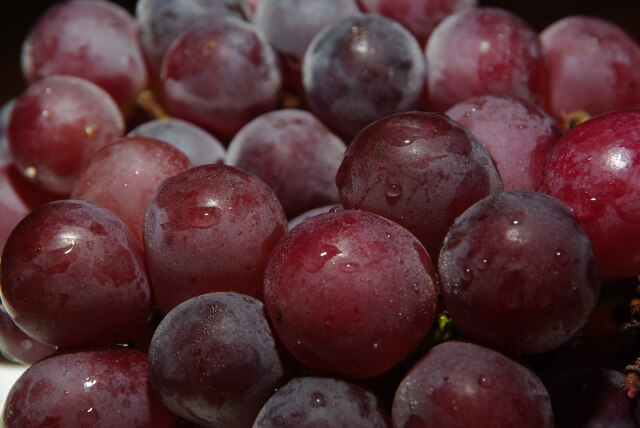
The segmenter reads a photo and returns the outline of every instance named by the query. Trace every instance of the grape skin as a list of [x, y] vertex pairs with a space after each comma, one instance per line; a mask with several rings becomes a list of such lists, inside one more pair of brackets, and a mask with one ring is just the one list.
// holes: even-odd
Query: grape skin
[[15, 323], [11, 318], [0, 301], [0, 353], [6, 358], [12, 361], [23, 364], [32, 364], [49, 356], [55, 352], [56, 348], [42, 343], [25, 334]]
[[428, 255], [417, 239], [401, 226], [373, 213], [355, 210], [337, 210], [306, 219], [288, 233], [277, 245], [270, 257], [264, 276], [264, 299], [270, 319], [284, 345], [301, 362], [312, 369], [362, 378], [380, 375], [404, 359], [420, 342], [429, 329], [434, 317], [436, 293], [433, 269]]
[[494, 350], [470, 342], [448, 341], [434, 347], [412, 367], [397, 389], [391, 411], [394, 428], [413, 428], [430, 427], [467, 428], [471, 426], [534, 428], [553, 427], [553, 417], [550, 397], [541, 380], [529, 369]]

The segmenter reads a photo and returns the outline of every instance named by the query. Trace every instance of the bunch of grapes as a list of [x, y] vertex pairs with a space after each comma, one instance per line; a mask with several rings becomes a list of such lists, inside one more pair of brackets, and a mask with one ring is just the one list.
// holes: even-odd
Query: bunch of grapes
[[2, 424], [7, 427], [536, 427], [633, 427], [640, 423], [640, 217], [640, 43], [614, 20], [573, 10], [541, 27], [509, 8], [476, 0], [139, 0], [127, 3], [104, 0], [64, 0], [52, 3], [32, 24], [20, 48], [22, 83], [12, 86], [0, 113], [0, 352], [24, 369], [3, 403]]

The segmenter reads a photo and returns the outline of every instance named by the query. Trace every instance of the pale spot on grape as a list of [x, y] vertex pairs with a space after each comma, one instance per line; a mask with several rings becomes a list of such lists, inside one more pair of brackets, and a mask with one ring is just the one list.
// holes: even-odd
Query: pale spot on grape
[[476, 263], [476, 268], [480, 271], [484, 271], [488, 269], [489, 265], [489, 260], [485, 258], [483, 258]]
[[401, 197], [403, 193], [402, 187], [396, 184], [391, 183], [387, 183], [385, 187], [385, 196], [388, 203], [392, 206], [396, 204]]
[[33, 345], [31, 341], [29, 340], [22, 340], [20, 343], [21, 346], [26, 350], [31, 350], [33, 347]]
[[42, 117], [47, 120], [49, 121], [52, 120], [52, 114], [47, 110], [43, 110], [41, 113]]
[[32, 180], [34, 180], [37, 178], [38, 174], [36, 167], [30, 166], [26, 168], [25, 168], [23, 172], [24, 175], [28, 178]]
[[373, 292], [374, 296], [378, 297], [380, 294], [380, 290], [379, 292], [378, 288], [374, 288]]
[[186, 223], [195, 228], [202, 229], [208, 229], [218, 224], [221, 218], [222, 210], [216, 206], [211, 206], [209, 207], [192, 207], [188, 209], [185, 215], [185, 219]]
[[87, 125], [84, 130], [85, 136], [91, 139], [95, 137], [97, 132], [97, 130], [95, 126], [93, 125]]
[[433, 387], [429, 387], [427, 390], [427, 395], [431, 396], [432, 395], [435, 393], [435, 388]]
[[345, 273], [353, 273], [359, 271], [359, 265], [355, 263], [351, 263], [347, 262], [348, 263], [340, 263], [338, 266], [341, 271]]
[[485, 376], [480, 376], [478, 379], [478, 383], [481, 387], [485, 389], [489, 389], [491, 386], [491, 381]]
[[53, 89], [51, 87], [47, 87], [44, 92], [45, 92], [46, 95], [52, 95], [53, 93]]
[[341, 253], [339, 249], [333, 245], [327, 244], [323, 244], [325, 245], [320, 245], [318, 249], [314, 252], [306, 254], [303, 258], [303, 267], [310, 273], [314, 273], [320, 270], [325, 264], [328, 261], [337, 255]]
[[570, 259], [569, 255], [564, 250], [560, 249], [558, 249], [555, 254], [554, 260], [559, 264], [563, 266], [565, 266], [569, 263]]
[[325, 398], [323, 394], [319, 392], [314, 392], [311, 396], [311, 403], [312, 407], [318, 408], [320, 407], [324, 407], [326, 406], [326, 402]]
[[462, 284], [466, 284], [470, 283], [473, 279], [473, 274], [472, 270], [468, 267], [465, 267], [462, 271], [461, 278]]

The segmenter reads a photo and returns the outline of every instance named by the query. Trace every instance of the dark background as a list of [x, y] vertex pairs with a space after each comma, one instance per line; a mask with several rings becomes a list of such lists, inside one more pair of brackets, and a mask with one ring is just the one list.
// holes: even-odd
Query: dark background
[[[640, 43], [640, 0], [611, 0], [607, 1], [579, 0], [479, 0], [480, 6], [493, 6], [507, 9], [516, 13], [536, 29], [540, 31], [553, 22], [565, 16], [579, 14], [597, 16], [616, 22], [628, 31]], [[0, 0], [0, 80], [0, 106], [23, 91], [24, 83], [20, 69], [20, 49], [22, 41], [26, 36], [29, 29], [44, 10], [56, 2], [51, 0], [28, 0], [24, 1]], [[133, 13], [136, 0], [117, 0], [116, 2]]]

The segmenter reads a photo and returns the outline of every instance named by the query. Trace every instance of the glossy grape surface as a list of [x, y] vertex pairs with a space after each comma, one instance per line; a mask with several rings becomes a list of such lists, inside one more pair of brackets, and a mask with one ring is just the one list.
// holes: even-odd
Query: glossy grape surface
[[0, 301], [0, 352], [6, 358], [12, 361], [23, 364], [32, 364], [54, 353], [56, 348], [52, 346], [44, 344], [32, 338], [19, 329], [6, 311], [6, 310]]
[[422, 112], [407, 112], [384, 118], [366, 127], [350, 144], [336, 177], [342, 203], [346, 208], [367, 210], [384, 216], [406, 227], [423, 243], [432, 259], [437, 259], [444, 236], [456, 217], [475, 202], [492, 193], [502, 190], [501, 180], [494, 163], [488, 152], [470, 132], [449, 118], [441, 114]]
[[6, 428], [56, 427], [63, 428], [93, 427], [97, 428], [120, 427], [143, 428], [168, 428], [176, 426], [177, 417], [165, 408], [151, 390], [147, 368], [147, 355], [142, 352], [122, 347], [107, 349], [83, 349], [54, 356], [33, 365], [15, 383], [7, 399], [3, 413], [3, 420]]
[[372, 393], [357, 385], [343, 380], [313, 376], [295, 378], [291, 380], [276, 391], [263, 406], [254, 423], [252, 428], [311, 428], [328, 427], [377, 428], [391, 428], [390, 416], [378, 400]]
[[393, 428], [445, 427], [450, 428], [467, 428], [471, 426], [537, 428], [553, 427], [553, 418], [550, 397], [541, 380], [531, 371], [524, 366], [491, 349], [470, 342], [448, 341], [433, 348], [410, 370], [397, 389], [392, 406]]
[[364, 127], [375, 120], [393, 113], [415, 109], [421, 104], [424, 74], [424, 61], [421, 49], [414, 37], [401, 25], [387, 18], [371, 14], [363, 14], [351, 18], [347, 18], [325, 28], [314, 37], [305, 54], [303, 61], [303, 81], [306, 97], [310, 110], [344, 139], [349, 140]]
[[599, 297], [600, 282], [592, 246], [588, 237], [568, 207], [559, 200], [534, 192], [506, 191], [491, 195], [473, 205], [457, 219], [447, 234], [439, 259], [440, 288], [445, 305], [457, 327], [473, 340], [524, 353], [540, 353], [556, 348], [566, 342], [584, 326]]
[[425, 49], [428, 104], [431, 110], [444, 112], [456, 103], [472, 96], [487, 94], [505, 94], [517, 96], [529, 101], [542, 104], [546, 95], [548, 83], [547, 66], [538, 33], [518, 16], [507, 10], [489, 7], [478, 7], [459, 11], [444, 19], [431, 34]]
[[640, 207], [640, 110], [609, 113], [592, 119], [575, 128], [558, 141], [548, 158], [539, 190], [564, 201], [574, 210], [575, 214], [586, 230], [593, 245], [600, 270], [605, 280], [637, 275], [640, 271], [640, 231], [637, 214]]
[[282, 80], [276, 53], [253, 25], [236, 18], [217, 18], [209, 21], [207, 26], [191, 28], [176, 40], [164, 58], [161, 74], [164, 101], [168, 112], [174, 116], [194, 123], [206, 129], [222, 140], [230, 140], [240, 128], [252, 119], [278, 106]]
[[144, 239], [148, 266], [157, 304], [164, 313], [188, 298], [213, 291], [236, 291], [261, 298], [263, 275], [267, 260], [276, 244], [285, 233], [287, 226], [285, 214], [273, 191], [262, 181], [256, 177], [231, 166], [216, 164], [196, 167], [164, 181], [147, 210], [144, 226]]
[[346, 147], [344, 142], [332, 133], [312, 114], [303, 110], [289, 109], [283, 109], [267, 113], [253, 120], [239, 131], [229, 145], [226, 160], [227, 164], [235, 166], [259, 177], [272, 188], [283, 206], [289, 219], [305, 211], [325, 205], [339, 203], [338, 190], [335, 183], [335, 176], [344, 155]]
[[149, 351], [149, 371], [153, 389], [167, 407], [186, 419], [206, 427], [250, 427], [260, 409], [275, 390], [287, 381], [289, 370], [287, 357], [283, 356], [269, 325], [263, 303], [254, 298], [233, 292], [207, 293], [188, 300], [172, 310], [161, 322], [154, 334]]
[[265, 302], [272, 324], [286, 347], [300, 362], [313, 369], [363, 378], [379, 375], [400, 362], [418, 345], [430, 327], [434, 316], [436, 297], [433, 269], [428, 255], [417, 239], [402, 227], [380, 216], [365, 211], [339, 210], [318, 215], [304, 221], [294, 228], [278, 243], [271, 256], [265, 273], [264, 292]]
[[555, 119], [538, 106], [516, 97], [495, 95], [482, 95], [461, 101], [446, 111], [447, 115], [465, 127], [474, 134], [490, 153], [501, 176], [505, 190], [526, 190], [535, 191], [537, 187], [537, 178], [542, 172], [547, 154], [563, 133], [562, 129]]
[[121, 113], [111, 97], [97, 86], [86, 80], [69, 76], [53, 76], [42, 79], [28, 87], [17, 100], [10, 119], [8, 128], [9, 146], [14, 163], [24, 175], [48, 191], [69, 195], [74, 177], [82, 165], [96, 150], [123, 135], [125, 124]]
[[615, 110], [640, 107], [640, 45], [623, 29], [614, 23], [600, 18], [584, 16], [569, 16], [553, 23], [541, 32], [540, 37], [549, 65], [549, 90], [547, 109], [568, 129], [572, 113], [578, 111], [585, 112], [592, 116]]
[[225, 148], [219, 140], [201, 128], [189, 122], [174, 118], [147, 121], [128, 132], [127, 136], [131, 137], [135, 136], [142, 137], [146, 137], [158, 139], [168, 143], [180, 150], [188, 157], [193, 166], [224, 161], [225, 153]]
[[74, 180], [71, 192], [71, 198], [92, 201], [114, 212], [132, 231], [142, 245], [143, 239], [143, 226], [145, 213], [161, 182], [186, 170], [192, 166], [189, 160], [183, 152], [163, 141], [144, 137], [127, 137], [115, 141], [93, 154], [85, 163]]
[[19, 223], [9, 237], [2, 253], [2, 295], [3, 303], [16, 324], [29, 335], [44, 343], [62, 347], [122, 343], [126, 343], [145, 327], [152, 314], [152, 298], [142, 250], [132, 233], [119, 218], [106, 209], [87, 201], [61, 200], [43, 205], [32, 212]]
[[135, 17], [139, 29], [142, 46], [151, 70], [155, 75], [159, 75], [163, 58], [173, 42], [184, 32], [196, 26], [206, 24], [211, 20], [224, 16], [231, 16], [246, 20], [249, 15], [249, 10], [245, 0], [212, 0], [204, 1], [182, 0], [138, 0], [136, 4]]
[[147, 84], [147, 68], [137, 34], [137, 28], [132, 16], [124, 9], [113, 2], [105, 1], [65, 1], [56, 3], [41, 16], [24, 42], [22, 50], [22, 69], [27, 82], [34, 82], [45, 77], [55, 75], [70, 75], [88, 79], [105, 90], [122, 106], [132, 104], [138, 94]]

